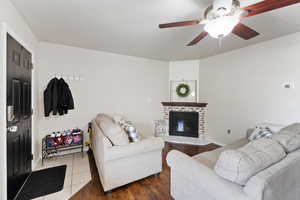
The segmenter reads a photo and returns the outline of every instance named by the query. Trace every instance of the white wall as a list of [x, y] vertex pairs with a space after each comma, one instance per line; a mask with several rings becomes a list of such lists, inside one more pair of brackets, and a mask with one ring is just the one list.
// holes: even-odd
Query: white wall
[[[89, 50], [47, 43], [41, 43], [37, 50], [37, 61], [40, 68], [40, 87], [39, 91], [40, 97], [40, 102], [39, 129], [42, 137], [52, 131], [67, 129], [76, 127], [85, 128], [88, 122], [92, 120], [98, 113], [120, 113], [127, 117], [135, 123], [140, 132], [146, 135], [153, 134], [153, 126], [154, 120], [162, 118], [162, 107], [160, 102], [168, 99], [168, 78], [169, 74], [168, 67], [168, 62], [147, 59]], [[56, 74], [80, 76], [84, 80], [78, 81], [67, 81], [72, 91], [75, 104], [75, 110], [64, 116], [44, 118], [43, 104], [43, 91], [52, 77]]]
[[196, 80], [197, 82], [197, 89], [199, 86], [199, 60], [189, 60], [187, 61], [179, 61], [169, 62], [169, 81], [173, 81], [190, 80]]
[[[34, 50], [37, 42], [37, 40], [32, 32], [18, 12], [14, 7], [9, 0], [0, 0], [0, 33], [1, 31], [0, 40], [0, 46], [1, 50], [0, 61], [0, 88], [0, 134], [0, 173], [0, 199], [5, 200], [7, 195], [6, 188], [6, 131], [6, 47], [5, 49], [6, 41], [6, 33], [8, 32], [24, 46], [34, 54]], [[34, 94], [33, 92], [33, 104], [37, 104], [37, 94], [35, 89], [37, 89], [37, 81], [33, 83]], [[37, 126], [38, 125], [34, 124], [33, 129], [33, 139], [35, 138], [37, 131]], [[36, 159], [37, 152], [36, 143], [33, 143], [34, 156]], [[37, 73], [37, 66], [36, 69], [33, 73], [33, 79], [37, 80], [36, 71]]]
[[199, 78], [199, 60], [189, 60], [187, 61], [179, 61], [169, 62], [170, 72], [169, 79], [172, 80], [198, 80]]
[[[272, 40], [212, 57], [200, 60], [178, 61], [170, 62], [170, 80], [191, 79], [197, 73], [198, 86], [199, 90], [198, 97], [198, 102], [203, 102], [208, 103], [206, 118], [206, 133], [208, 137], [219, 143], [224, 144], [232, 142], [245, 136], [247, 128], [255, 126], [257, 123], [266, 122], [284, 125], [291, 123], [300, 121], [300, 61], [299, 57], [300, 47], [300, 33], [294, 34]], [[292, 83], [294, 89], [286, 89], [282, 86], [287, 83]], [[227, 134], [227, 129], [231, 129], [231, 134]]]
[[[300, 39], [300, 33], [294, 34], [227, 53], [202, 60], [200, 60], [199, 77], [199, 100], [208, 103], [207, 121], [208, 127], [208, 135], [218, 141], [224, 143], [229, 143], [239, 138], [244, 137], [246, 129], [260, 122], [268, 122], [285, 125], [294, 122], [300, 121]], [[291, 82], [295, 85], [295, 89], [284, 89], [282, 84]], [[231, 129], [232, 133], [228, 136], [227, 129]]]

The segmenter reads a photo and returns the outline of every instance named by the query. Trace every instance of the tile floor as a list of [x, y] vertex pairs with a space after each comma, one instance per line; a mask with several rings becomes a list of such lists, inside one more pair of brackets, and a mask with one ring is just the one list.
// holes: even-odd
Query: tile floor
[[48, 159], [45, 161], [43, 167], [41, 161], [35, 169], [36, 170], [63, 165], [67, 165], [66, 174], [64, 185], [64, 189], [62, 191], [48, 195], [37, 198], [34, 200], [67, 200], [77, 192], [85, 185], [91, 180], [91, 175], [88, 157], [87, 153], [84, 153], [84, 154], [83, 158], [81, 153], [77, 153], [73, 154], [70, 154], [57, 157]]

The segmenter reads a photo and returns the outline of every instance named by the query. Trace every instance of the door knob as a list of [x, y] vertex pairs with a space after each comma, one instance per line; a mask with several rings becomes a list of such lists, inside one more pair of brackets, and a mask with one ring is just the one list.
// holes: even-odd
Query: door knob
[[16, 126], [11, 126], [7, 128], [7, 131], [10, 132], [14, 133], [18, 131], [18, 127]]

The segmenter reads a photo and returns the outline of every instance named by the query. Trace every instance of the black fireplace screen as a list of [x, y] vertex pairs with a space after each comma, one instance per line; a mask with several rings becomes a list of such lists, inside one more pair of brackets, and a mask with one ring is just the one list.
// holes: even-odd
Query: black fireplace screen
[[180, 136], [194, 137], [198, 137], [199, 120], [199, 116], [198, 112], [177, 112], [171, 111], [169, 115], [169, 135]]

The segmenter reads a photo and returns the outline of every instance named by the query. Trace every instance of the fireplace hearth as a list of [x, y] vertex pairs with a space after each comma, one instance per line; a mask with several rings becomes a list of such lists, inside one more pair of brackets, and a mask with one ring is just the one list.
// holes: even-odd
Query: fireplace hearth
[[170, 111], [169, 116], [169, 135], [177, 136], [192, 137], [198, 138], [199, 136], [198, 127], [199, 129], [199, 113], [197, 112], [180, 112]]

